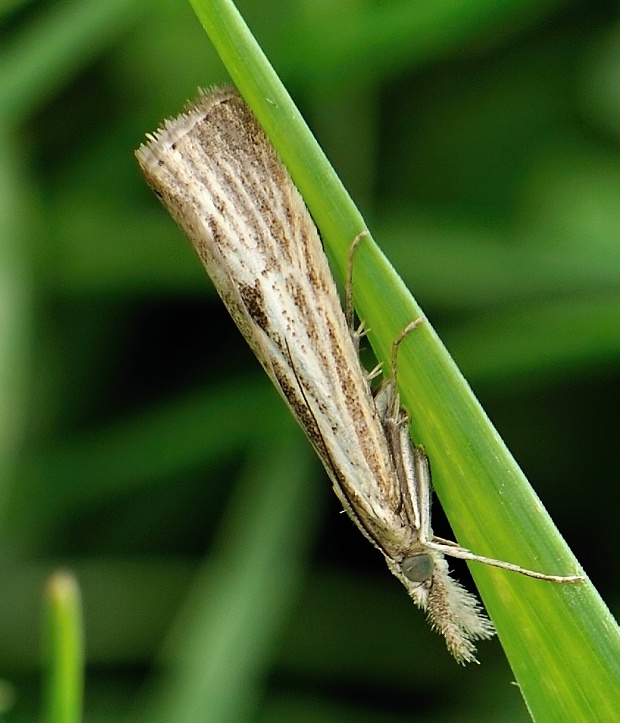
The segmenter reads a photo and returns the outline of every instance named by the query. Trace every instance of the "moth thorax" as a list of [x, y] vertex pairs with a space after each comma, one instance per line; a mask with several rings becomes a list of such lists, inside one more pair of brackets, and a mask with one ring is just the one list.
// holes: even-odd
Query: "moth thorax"
[[405, 577], [411, 582], [420, 583], [427, 581], [433, 574], [435, 565], [432, 557], [426, 553], [417, 553], [404, 559], [401, 565], [401, 570]]

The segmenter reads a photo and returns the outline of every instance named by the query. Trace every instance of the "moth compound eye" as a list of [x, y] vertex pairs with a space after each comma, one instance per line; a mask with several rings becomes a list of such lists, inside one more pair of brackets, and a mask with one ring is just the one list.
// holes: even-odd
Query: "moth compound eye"
[[421, 583], [427, 581], [432, 575], [434, 571], [434, 561], [430, 555], [423, 553], [419, 553], [406, 558], [401, 565], [402, 572], [406, 578], [412, 582]]

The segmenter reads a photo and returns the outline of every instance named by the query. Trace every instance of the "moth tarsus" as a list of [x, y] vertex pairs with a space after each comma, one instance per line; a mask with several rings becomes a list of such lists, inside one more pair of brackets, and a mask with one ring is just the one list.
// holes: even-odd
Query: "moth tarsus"
[[355, 319], [355, 313], [353, 295], [353, 264], [355, 252], [360, 242], [365, 238], [369, 236], [369, 231], [366, 229], [356, 235], [349, 247], [347, 262], [347, 267], [345, 291], [345, 315], [350, 331], [354, 336], [354, 340], [359, 346], [359, 339], [361, 338], [364, 325], [363, 321], [356, 330], [354, 325]]

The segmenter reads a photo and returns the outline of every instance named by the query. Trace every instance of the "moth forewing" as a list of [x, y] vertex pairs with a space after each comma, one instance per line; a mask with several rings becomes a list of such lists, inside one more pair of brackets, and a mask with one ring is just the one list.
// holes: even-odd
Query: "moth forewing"
[[176, 120], [169, 120], [136, 153], [146, 179], [191, 241], [226, 306], [262, 364], [312, 442], [353, 519], [379, 547], [398, 545], [400, 538], [409, 536], [398, 511], [400, 494], [387, 444], [364, 371], [360, 364], [316, 228], [294, 184], [251, 111], [233, 88], [222, 88], [203, 95]]

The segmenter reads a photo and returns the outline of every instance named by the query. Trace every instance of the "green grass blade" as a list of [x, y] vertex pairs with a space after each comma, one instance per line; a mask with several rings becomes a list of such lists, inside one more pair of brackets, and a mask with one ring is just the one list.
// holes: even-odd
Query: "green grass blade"
[[50, 578], [47, 585], [45, 597], [45, 646], [47, 669], [46, 694], [44, 706], [43, 719], [46, 723], [79, 723], [82, 719], [84, 651], [81, 600], [79, 588], [75, 577], [67, 571], [57, 571]]
[[[412, 414], [414, 438], [425, 444], [433, 466], [436, 489], [460, 542], [477, 552], [552, 573], [572, 574], [580, 568], [430, 324], [426, 324], [405, 341], [401, 349], [399, 373], [402, 398]], [[617, 625], [591, 584], [558, 586], [473, 564], [471, 569], [495, 624], [531, 714], [537, 720], [573, 721], [612, 718], [620, 707], [620, 638]], [[350, 242], [365, 224], [233, 5], [225, 0], [193, 0], [192, 4], [237, 86], [255, 111], [302, 192], [341, 274]], [[377, 247], [368, 238], [356, 253], [355, 276], [356, 305], [371, 331], [370, 340], [380, 360], [388, 359], [392, 341], [405, 324], [422, 312]]]

